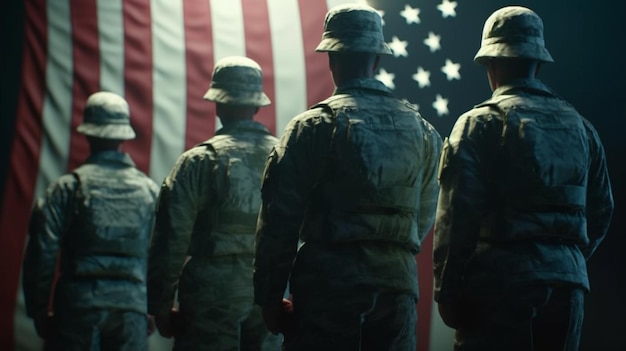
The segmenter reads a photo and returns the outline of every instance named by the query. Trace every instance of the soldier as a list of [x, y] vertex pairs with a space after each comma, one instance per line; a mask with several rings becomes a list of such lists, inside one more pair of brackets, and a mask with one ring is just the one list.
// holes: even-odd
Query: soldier
[[536, 77], [541, 64], [554, 61], [544, 45], [542, 20], [535, 12], [525, 7], [511, 6], [496, 10], [485, 22], [481, 46], [473, 60], [485, 66], [493, 94], [491, 98], [460, 116], [444, 146], [440, 176], [441, 189], [435, 227], [434, 261], [435, 275], [435, 299], [444, 322], [455, 330], [455, 350], [577, 350], [581, 331], [584, 293], [589, 290], [586, 263], [605, 237], [613, 210], [613, 200], [603, 147], [595, 128], [571, 106]]
[[[97, 92], [88, 98], [84, 112], [84, 121], [76, 130], [86, 136], [92, 153], [85, 163], [70, 173], [62, 176], [47, 189], [45, 196], [37, 201], [32, 213], [29, 231], [29, 239], [23, 264], [23, 288], [28, 316], [34, 319], [36, 331], [46, 342], [46, 350], [147, 350], [147, 337], [151, 332], [152, 325], [147, 318], [146, 276], [149, 241], [154, 219], [154, 208], [158, 192], [158, 185], [135, 167], [129, 155], [121, 151], [122, 142], [136, 137], [130, 123], [128, 103], [121, 97], [109, 92]], [[59, 271], [58, 281], [53, 285], [57, 255]], [[53, 300], [51, 311], [48, 306], [52, 294]]]
[[[246, 57], [227, 57], [218, 61], [214, 68], [211, 85], [204, 98], [216, 103], [216, 112], [223, 126], [215, 136], [183, 153], [163, 183], [158, 203], [156, 224], [149, 258], [149, 312], [155, 316], [157, 328], [164, 337], [175, 337], [174, 350], [280, 350], [280, 339], [269, 332], [263, 323], [260, 307], [253, 305], [252, 270], [256, 222], [261, 201], [260, 188], [263, 166], [271, 149], [278, 140], [263, 125], [253, 120], [260, 107], [269, 105], [270, 101], [262, 89], [262, 71], [257, 63]], [[178, 294], [179, 309], [175, 308], [174, 301], [176, 290]]]
[[[263, 203], [258, 223], [254, 281], [256, 304], [263, 306], [265, 322], [271, 331], [286, 333], [285, 349], [293, 350], [416, 350], [416, 309], [418, 286], [415, 256], [420, 250], [422, 241], [433, 225], [438, 191], [436, 172], [442, 141], [435, 129], [419, 115], [415, 106], [393, 96], [390, 90], [373, 77], [381, 55], [391, 54], [390, 49], [384, 41], [381, 17], [372, 7], [350, 4], [333, 7], [326, 15], [323, 38], [315, 51], [328, 53], [330, 71], [336, 87], [333, 95], [290, 121], [279, 143], [272, 152], [265, 169], [262, 188]], [[292, 301], [282, 299], [288, 280]]]

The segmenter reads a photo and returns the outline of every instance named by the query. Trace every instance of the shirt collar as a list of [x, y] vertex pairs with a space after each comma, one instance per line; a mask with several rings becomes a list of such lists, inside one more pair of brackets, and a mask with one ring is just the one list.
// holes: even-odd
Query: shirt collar
[[493, 91], [492, 97], [510, 94], [514, 90], [522, 90], [548, 95], [554, 95], [554, 92], [542, 82], [538, 79], [534, 78], [522, 78], [513, 80], [499, 87]]
[[106, 150], [108, 151], [103, 151], [92, 153], [87, 160], [86, 163], [94, 163], [98, 164], [107, 163], [114, 163], [123, 164], [127, 166], [135, 167], [135, 163], [131, 158], [129, 154], [123, 152], [112, 150]]
[[363, 89], [374, 90], [380, 92], [391, 94], [392, 93], [390, 89], [377, 79], [371, 78], [356, 78], [358, 79], [353, 79], [346, 82], [336, 88], [333, 95], [336, 95], [346, 93], [350, 90], [357, 89]]

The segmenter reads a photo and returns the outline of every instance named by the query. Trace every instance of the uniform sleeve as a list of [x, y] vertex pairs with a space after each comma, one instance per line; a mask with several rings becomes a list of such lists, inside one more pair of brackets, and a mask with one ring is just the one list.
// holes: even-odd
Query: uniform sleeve
[[278, 145], [272, 150], [264, 171], [262, 189], [262, 207], [258, 217], [254, 271], [255, 302], [260, 306], [279, 305], [284, 294], [297, 248], [300, 228], [315, 184], [325, 166], [332, 133], [332, 123], [322, 118], [305, 119], [296, 117], [288, 125]]
[[421, 243], [432, 228], [434, 222], [437, 205], [438, 196], [440, 188], [438, 178], [438, 166], [440, 159], [440, 155], [442, 147], [442, 141], [440, 136], [434, 128], [430, 127], [430, 133], [426, 149], [422, 163], [424, 170], [422, 188], [420, 198], [419, 209], [417, 223], [419, 223], [419, 228], [418, 235]]
[[614, 203], [604, 149], [599, 137], [593, 127], [585, 120], [588, 130], [590, 145], [590, 155], [591, 159], [588, 177], [587, 196], [586, 212], [587, 214], [587, 233], [590, 243], [581, 250], [588, 260], [606, 236], [612, 216], [614, 208]]
[[60, 251], [61, 243], [70, 223], [73, 206], [73, 200], [77, 185], [76, 179], [70, 175], [65, 175], [47, 189], [45, 196], [37, 200], [30, 217], [28, 241], [23, 262], [22, 281], [27, 315], [32, 318], [46, 315], [48, 311], [48, 305], [52, 290], [56, 267], [57, 257]]
[[151, 241], [148, 263], [148, 310], [151, 315], [167, 314], [173, 306], [176, 292], [181, 271], [186, 258], [197, 218], [209, 205], [212, 195], [210, 191], [212, 172], [215, 162], [208, 152], [202, 152], [197, 149], [192, 149], [181, 156], [169, 175], [162, 184], [157, 202], [155, 223]]
[[486, 181], [489, 177], [484, 166], [484, 151], [480, 149], [480, 145], [495, 145], [485, 140], [484, 125], [475, 119], [462, 116], [455, 125], [449, 137], [444, 143], [440, 164], [440, 191], [435, 220], [433, 261], [434, 269], [435, 285], [434, 298], [439, 302], [457, 296], [461, 287], [465, 265], [474, 251], [479, 237], [481, 219], [487, 208], [488, 187]]

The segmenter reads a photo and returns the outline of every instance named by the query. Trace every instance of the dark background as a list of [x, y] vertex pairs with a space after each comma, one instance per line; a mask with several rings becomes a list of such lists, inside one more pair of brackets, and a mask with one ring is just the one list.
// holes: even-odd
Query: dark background
[[[626, 145], [626, 106], [623, 86], [626, 82], [625, 60], [623, 54], [626, 30], [625, 3], [621, 1], [544, 0], [520, 1], [514, 4], [530, 7], [542, 17], [545, 25], [546, 45], [557, 63], [543, 66], [540, 78], [571, 103], [594, 124], [605, 146], [613, 187], [616, 209], [609, 233], [604, 243], [588, 263], [592, 290], [586, 301], [581, 350], [613, 350], [623, 348], [624, 313], [626, 309], [626, 257], [625, 222], [624, 169]], [[422, 113], [433, 123], [442, 136], [447, 136], [457, 116], [491, 95], [483, 67], [471, 63], [471, 59], [478, 48], [483, 22], [496, 9], [512, 3], [493, 0], [480, 0], [458, 1], [458, 17], [446, 23], [445, 27], [430, 23], [444, 39], [442, 53], [461, 62], [463, 79], [446, 83], [442, 91], [456, 99], [450, 107], [450, 116], [438, 118], [431, 107], [423, 99], [433, 91], [421, 91], [409, 80], [420, 60], [428, 60], [433, 58], [416, 50], [423, 50], [423, 45], [419, 44], [427, 32], [423, 29], [436, 14], [430, 14], [425, 5], [421, 18], [424, 26], [409, 26], [393, 18], [407, 4], [420, 8], [425, 1], [378, 0], [369, 3], [385, 12], [385, 30], [387, 41], [391, 41], [391, 33], [405, 39], [418, 38], [418, 44], [409, 46], [410, 57], [394, 60], [386, 57], [381, 64], [396, 74], [396, 93], [420, 104]], [[3, 193], [14, 129], [19, 89], [23, 35], [23, 5], [21, 0], [4, 0], [1, 13], [0, 52], [0, 197]], [[433, 85], [438, 84], [433, 76]]]

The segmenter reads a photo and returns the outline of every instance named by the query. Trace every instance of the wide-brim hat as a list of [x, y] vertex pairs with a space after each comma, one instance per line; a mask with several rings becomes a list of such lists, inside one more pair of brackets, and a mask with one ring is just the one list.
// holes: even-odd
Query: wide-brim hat
[[321, 52], [358, 52], [391, 55], [392, 51], [384, 39], [382, 24], [382, 19], [378, 12], [372, 7], [362, 4], [343, 4], [334, 7], [328, 11], [325, 18], [324, 29], [321, 41], [314, 51]]
[[130, 124], [129, 106], [125, 99], [118, 95], [110, 92], [98, 92], [89, 96], [86, 103], [83, 114], [83, 122], [77, 127], [77, 131], [85, 135], [104, 139], [127, 140], [133, 139], [137, 136]]
[[546, 48], [543, 33], [544, 27], [541, 18], [533, 11], [527, 8], [519, 6], [507, 6], [496, 11], [487, 19], [483, 28], [481, 46], [473, 60], [478, 63], [483, 63], [489, 58], [521, 58], [532, 59], [544, 62], [555, 62]]
[[234, 56], [221, 59], [217, 62], [213, 71], [210, 87], [204, 95], [204, 99], [216, 102], [230, 105], [247, 106], [266, 106], [271, 104], [269, 97], [263, 92], [261, 67], [253, 60], [246, 57]]

